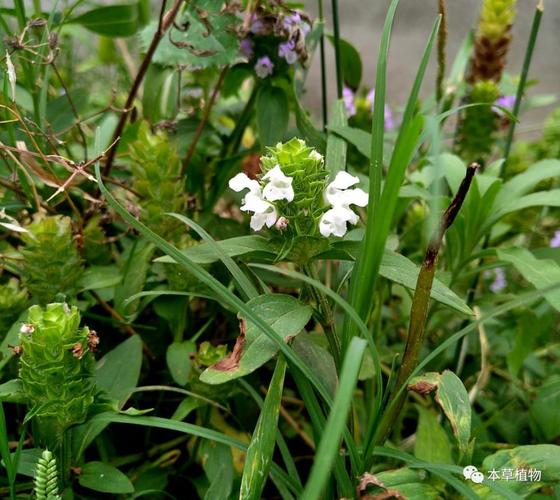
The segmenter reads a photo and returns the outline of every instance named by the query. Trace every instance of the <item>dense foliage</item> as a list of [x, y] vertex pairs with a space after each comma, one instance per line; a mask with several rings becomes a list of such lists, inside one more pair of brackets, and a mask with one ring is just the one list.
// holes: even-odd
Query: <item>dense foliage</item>
[[[362, 56], [338, 31], [344, 5], [332, 0], [332, 19], [310, 18], [303, 5], [281, 1], [164, 0], [33, 2], [15, 0], [0, 9], [1, 52], [0, 111], [0, 495], [14, 499], [172, 498], [239, 499], [431, 498], [540, 499], [560, 496], [560, 225], [560, 110], [552, 111], [534, 142], [517, 141], [515, 132], [527, 109], [554, 103], [555, 97], [540, 95], [530, 70], [543, 13], [542, 2], [537, 5], [520, 75], [508, 74], [507, 63], [517, 0], [481, 0], [479, 20], [457, 54], [448, 54], [446, 0], [440, 0], [407, 102], [392, 107], [386, 100], [388, 47], [399, 0], [389, 3], [380, 43], [375, 86], [362, 81]], [[322, 109], [315, 116], [301, 104], [309, 91], [322, 93]], [[311, 85], [306, 78], [313, 58], [321, 65], [321, 85]], [[435, 83], [425, 78], [430, 58], [438, 59]], [[329, 100], [326, 91], [328, 78], [336, 81], [337, 95]], [[327, 68], [325, 52], [333, 48], [336, 64]]]

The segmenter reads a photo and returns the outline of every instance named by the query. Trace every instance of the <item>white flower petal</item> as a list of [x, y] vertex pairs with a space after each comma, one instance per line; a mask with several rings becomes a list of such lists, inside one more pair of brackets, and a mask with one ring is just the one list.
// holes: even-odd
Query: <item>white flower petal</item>
[[243, 211], [248, 211], [256, 213], [264, 213], [273, 205], [263, 199], [261, 193], [255, 193], [251, 192], [246, 195], [240, 208]]
[[354, 224], [358, 221], [358, 216], [351, 210], [348, 207], [340, 206], [331, 209], [324, 213], [320, 220], [319, 227], [321, 234], [325, 237], [332, 235], [340, 237], [344, 236], [347, 230], [347, 222]]
[[317, 161], [321, 161], [323, 160], [323, 156], [317, 151], [316, 150], [312, 150], [309, 154], [309, 158], [310, 158]]
[[6, 51], [6, 61], [8, 80], [10, 85], [12, 101], [16, 101], [16, 72], [8, 51]]
[[284, 199], [291, 203], [294, 197], [294, 192], [292, 186], [292, 178], [284, 174], [278, 165], [277, 165], [263, 176], [263, 180], [270, 181], [264, 186], [263, 193], [264, 198], [270, 201], [276, 201]]
[[368, 197], [369, 199], [368, 193], [359, 188], [357, 188], [349, 191], [352, 193], [352, 202], [349, 204], [353, 204], [356, 205], [360, 207], [365, 207], [368, 203]]
[[240, 173], [235, 176], [229, 181], [229, 187], [236, 192], [239, 192], [245, 189], [249, 189], [251, 193], [260, 191], [260, 186], [257, 180], [251, 179], [244, 173]]
[[251, 217], [250, 224], [251, 229], [255, 231], [260, 231], [264, 226], [271, 227], [275, 224], [278, 216], [276, 210], [273, 205], [269, 204], [270, 205], [267, 211], [260, 213], [256, 213]]
[[339, 171], [334, 180], [329, 184], [328, 188], [334, 188], [343, 190], [348, 188], [358, 183], [359, 183], [359, 178], [348, 173], [344, 171]]

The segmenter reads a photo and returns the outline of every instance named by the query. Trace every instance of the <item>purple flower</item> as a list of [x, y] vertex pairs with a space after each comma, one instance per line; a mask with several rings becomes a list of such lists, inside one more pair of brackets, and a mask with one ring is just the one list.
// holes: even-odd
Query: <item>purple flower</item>
[[490, 285], [490, 290], [494, 293], [499, 293], [507, 286], [507, 282], [504, 270], [502, 267], [497, 267], [494, 271], [494, 281]]
[[298, 55], [295, 49], [295, 44], [294, 40], [289, 40], [286, 42], [280, 43], [278, 51], [279, 57], [284, 58], [288, 64], [293, 64], [298, 60]]
[[[516, 96], [512, 95], [505, 95], [507, 96], [502, 96], [498, 98], [495, 102], [495, 104], [502, 107], [508, 109], [506, 110], [512, 111], [516, 102]], [[505, 113], [499, 109], [495, 109], [496, 113], [501, 116], [505, 116]]]
[[350, 117], [356, 114], [356, 108], [354, 98], [354, 93], [350, 88], [345, 86], [343, 89], [343, 102], [347, 112], [348, 116]]
[[254, 66], [256, 74], [259, 78], [265, 78], [272, 74], [274, 65], [268, 56], [264, 56], [259, 58]]
[[[396, 124], [394, 118], [392, 111], [388, 104], [385, 104], [384, 111], [384, 122], [385, 130], [389, 131], [394, 129]], [[368, 93], [366, 97], [366, 101], [369, 107], [373, 113], [373, 109], [375, 94], [375, 90], [373, 87]]]
[[298, 26], [302, 21], [300, 14], [296, 12], [292, 14], [284, 17], [282, 21], [282, 27], [288, 31]]
[[265, 25], [263, 21], [264, 20], [259, 19], [256, 14], [253, 14], [251, 19], [251, 23], [250, 30], [253, 34], [259, 35], [264, 34], [265, 30]]
[[550, 241], [550, 247], [553, 248], [560, 248], [560, 230], [557, 230], [554, 234], [553, 238]]
[[241, 40], [240, 45], [240, 49], [242, 54], [248, 58], [252, 57], [254, 53], [254, 43], [252, 39], [249, 38], [245, 38]]

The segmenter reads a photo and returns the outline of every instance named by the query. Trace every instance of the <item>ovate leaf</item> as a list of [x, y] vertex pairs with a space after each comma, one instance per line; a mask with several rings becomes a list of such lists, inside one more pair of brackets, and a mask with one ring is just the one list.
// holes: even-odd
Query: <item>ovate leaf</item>
[[167, 365], [173, 379], [177, 384], [182, 386], [186, 384], [192, 367], [191, 354], [196, 353], [196, 345], [190, 341], [185, 341], [181, 342], [175, 342], [169, 345], [166, 356]]
[[263, 146], [271, 146], [283, 140], [288, 125], [289, 115], [289, 102], [286, 93], [282, 88], [265, 85], [258, 92], [256, 104], [256, 120], [259, 137]]
[[419, 418], [416, 433], [416, 438], [414, 450], [414, 455], [418, 458], [427, 462], [434, 463], [448, 464], [453, 463], [451, 452], [451, 448], [447, 434], [438, 420], [437, 416], [431, 411], [418, 405]]
[[[242, 317], [240, 319], [240, 326], [241, 334], [238, 338], [232, 352], [225, 358], [205, 370], [200, 377], [201, 381], [210, 384], [218, 384], [230, 381], [249, 374], [271, 359], [278, 351], [276, 344], [260, 332], [256, 325]], [[260, 296], [247, 302], [255, 314], [259, 316], [270, 325], [276, 334], [285, 341], [289, 341], [303, 329], [311, 317], [312, 312], [311, 307], [303, 304], [291, 296], [279, 294], [269, 294]]]
[[116, 468], [110, 465], [100, 462], [88, 462], [81, 468], [81, 472], [79, 476], [79, 484], [82, 486], [98, 492], [117, 494], [133, 493], [134, 488], [128, 477]]
[[70, 23], [76, 23], [95, 33], [109, 37], [127, 37], [135, 34], [138, 28], [138, 8], [136, 4], [125, 4], [121, 5], [114, 5], [99, 7], [89, 11], [71, 20]]

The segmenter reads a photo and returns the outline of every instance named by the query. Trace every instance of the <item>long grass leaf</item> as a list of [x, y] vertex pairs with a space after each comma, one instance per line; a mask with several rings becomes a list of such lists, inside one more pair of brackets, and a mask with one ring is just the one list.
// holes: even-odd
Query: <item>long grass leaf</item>
[[344, 359], [342, 367], [339, 386], [324, 430], [322, 438], [317, 450], [316, 457], [311, 470], [310, 476], [301, 498], [303, 500], [314, 500], [320, 498], [321, 494], [330, 475], [331, 468], [339, 451], [340, 440], [347, 425], [347, 421], [353, 398], [353, 393], [357, 380], [362, 360], [367, 344], [366, 340], [355, 337], [351, 341]]
[[245, 274], [230, 256], [220, 247], [207, 231], [196, 223], [191, 219], [183, 215], [175, 213], [170, 213], [169, 215], [176, 218], [194, 230], [212, 249], [229, 271], [236, 282], [238, 290], [247, 300], [257, 297], [259, 294], [254, 286]]
[[[437, 34], [441, 18], [437, 17], [425, 48], [405, 110], [402, 123], [392, 156], [382, 196], [380, 192], [383, 157], [384, 119], [384, 104], [386, 62], [391, 26], [398, 1], [394, 0], [389, 10], [383, 33], [377, 72], [377, 82], [374, 106], [370, 171], [370, 190], [368, 208], [368, 222], [361, 252], [355, 265], [355, 276], [350, 282], [350, 302], [362, 318], [366, 317], [369, 307], [372, 291], [374, 290], [385, 245], [398, 197], [398, 193], [406, 170], [418, 145], [418, 137], [422, 126], [421, 119], [414, 115], [420, 89]], [[350, 323], [346, 320], [343, 335], [343, 345], [348, 342], [352, 335]]]
[[267, 394], [247, 451], [240, 490], [240, 500], [260, 500], [271, 465], [278, 423], [279, 411], [284, 384], [284, 380], [286, 369], [286, 363], [284, 357], [279, 355], [275, 370], [269, 386]]

